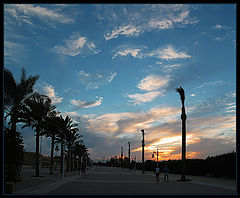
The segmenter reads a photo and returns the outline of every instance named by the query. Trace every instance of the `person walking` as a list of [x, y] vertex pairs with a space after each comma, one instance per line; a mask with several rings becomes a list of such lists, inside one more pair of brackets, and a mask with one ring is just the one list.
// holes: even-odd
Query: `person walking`
[[165, 165], [164, 172], [164, 182], [167, 181], [168, 183], [169, 179], [169, 175], [168, 177], [169, 168], [168, 170], [167, 165]]
[[159, 176], [160, 172], [159, 167], [156, 167], [156, 181], [159, 181]]

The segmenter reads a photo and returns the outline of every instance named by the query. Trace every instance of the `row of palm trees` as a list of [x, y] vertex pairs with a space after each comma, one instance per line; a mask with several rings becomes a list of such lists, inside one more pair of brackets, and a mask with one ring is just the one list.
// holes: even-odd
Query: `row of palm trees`
[[[17, 130], [17, 123], [22, 123], [22, 129], [26, 127], [30, 127], [35, 130], [36, 142], [36, 156], [35, 171], [36, 176], [39, 176], [40, 168], [39, 141], [40, 136], [51, 137], [51, 151], [50, 174], [53, 174], [53, 166], [54, 146], [56, 143], [61, 144], [61, 157], [63, 158], [65, 150], [67, 155], [67, 171], [73, 170], [73, 160], [82, 159], [82, 157], [88, 158], [88, 151], [82, 139], [80, 139], [82, 136], [78, 134], [78, 124], [73, 122], [71, 118], [67, 116], [63, 118], [59, 111], [56, 110], [56, 106], [51, 103], [51, 99], [47, 96], [34, 91], [34, 86], [39, 77], [38, 75], [26, 77], [26, 73], [24, 69], [22, 69], [21, 79], [19, 83], [16, 82], [11, 71], [7, 69], [4, 69], [4, 110], [5, 130], [5, 134], [11, 134], [11, 140], [6, 139], [8, 136], [5, 137], [5, 159], [11, 158], [11, 160], [4, 160], [5, 176], [7, 181], [16, 181], [18, 173], [20, 170], [19, 164], [20, 156], [14, 155], [14, 147], [16, 147], [17, 137], [19, 140], [19, 133]], [[61, 163], [61, 173], [63, 170], [63, 163]], [[12, 149], [12, 153], [8, 152]], [[11, 142], [8, 145], [7, 142]], [[66, 149], [64, 149], [66, 144]]]

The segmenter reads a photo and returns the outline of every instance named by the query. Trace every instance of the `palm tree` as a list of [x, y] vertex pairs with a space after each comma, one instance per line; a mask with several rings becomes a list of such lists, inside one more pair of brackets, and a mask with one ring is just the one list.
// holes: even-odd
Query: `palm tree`
[[66, 132], [66, 141], [68, 152], [68, 156], [67, 154], [68, 158], [67, 169], [68, 172], [71, 166], [71, 172], [73, 168], [72, 164], [73, 165], [72, 163], [73, 159], [72, 160], [73, 156], [72, 157], [73, 153], [73, 148], [74, 144], [78, 139], [79, 138], [83, 136], [80, 135], [76, 133], [80, 130], [77, 128], [73, 128], [77, 126], [77, 124], [73, 124], [71, 128], [69, 128]]
[[[61, 143], [61, 159], [62, 157], [61, 164], [62, 162], [63, 160], [63, 152], [65, 152], [64, 147], [64, 145], [66, 145], [68, 141], [66, 141], [72, 139], [68, 137], [68, 140], [67, 138], [69, 131], [72, 131], [77, 130], [73, 128], [77, 126], [77, 124], [73, 123], [73, 121], [70, 117], [66, 116], [65, 120], [60, 114], [60, 117], [58, 117], [58, 124], [59, 134], [58, 134], [56, 139], [58, 143]], [[60, 173], [62, 173], [63, 169], [63, 165], [62, 163], [61, 165]]]
[[59, 132], [56, 137], [56, 143], [60, 143], [61, 145], [61, 164], [60, 173], [64, 172], [63, 171], [63, 162], [62, 164], [63, 158], [63, 152], [66, 152], [62, 150], [64, 149], [64, 146], [63, 146], [65, 143], [65, 134], [66, 126], [65, 121], [60, 114], [60, 117], [55, 118], [57, 119], [57, 128]]
[[28, 98], [34, 93], [33, 88], [36, 82], [39, 78], [39, 76], [38, 75], [34, 76], [29, 76], [31, 77], [26, 78], [26, 73], [23, 67], [22, 72], [22, 74], [20, 83], [16, 83], [16, 82], [11, 71], [4, 69], [4, 92], [5, 92], [4, 96], [4, 100], [5, 106], [4, 107], [6, 114], [6, 118], [11, 115], [10, 121], [11, 127], [11, 131], [15, 132], [16, 130], [16, 123], [18, 122], [19, 114], [21, 110], [24, 105], [24, 101]]
[[[79, 151], [81, 152], [83, 151], [81, 151], [83, 147], [82, 147], [84, 142], [82, 141], [84, 140], [79, 140], [75, 142], [73, 146], [73, 150], [71, 151], [73, 151], [74, 159], [74, 170], [75, 172], [78, 167], [77, 165], [80, 165], [76, 162], [80, 162], [80, 156], [82, 155], [79, 155]], [[77, 157], [78, 157], [79, 161], [78, 159], [77, 161]]]
[[88, 155], [88, 150], [83, 143], [83, 141], [79, 141], [75, 143], [74, 148], [74, 153], [76, 157], [78, 157], [80, 162], [79, 163], [78, 168], [80, 168], [83, 164], [83, 160], [84, 162], [83, 158], [88, 157], [89, 153]]
[[58, 128], [57, 127], [58, 121], [58, 117], [56, 117], [59, 112], [55, 111], [53, 111], [48, 114], [50, 115], [46, 117], [45, 121], [45, 125], [43, 129], [44, 130], [43, 132], [46, 137], [50, 137], [51, 139], [51, 152], [50, 169], [50, 175], [54, 174], [53, 173], [53, 159], [54, 151], [54, 147], [56, 136], [59, 132]]
[[22, 128], [29, 127], [35, 128], [36, 136], [36, 165], [35, 163], [36, 169], [36, 176], [39, 176], [39, 170], [40, 166], [39, 161], [39, 139], [40, 135], [43, 135], [43, 133], [45, 125], [45, 121], [47, 117], [50, 113], [52, 111], [57, 107], [51, 104], [51, 100], [48, 96], [36, 93], [24, 101], [25, 106], [23, 108], [20, 116], [21, 118], [21, 122], [25, 123], [22, 127]]
[[181, 180], [184, 181], [185, 181], [185, 169], [186, 153], [186, 120], [187, 116], [186, 116], [184, 103], [185, 97], [184, 89], [180, 86], [180, 88], [176, 88], [176, 90], [180, 95], [182, 106], [182, 112], [181, 116], [182, 124], [182, 163]]
[[[21, 134], [16, 131], [16, 126], [19, 118], [19, 114], [24, 104], [24, 101], [34, 93], [33, 88], [35, 84], [39, 77], [38, 75], [26, 77], [26, 73], [23, 67], [22, 71], [21, 78], [20, 82], [16, 82], [13, 75], [11, 71], [5, 68], [4, 69], [4, 110], [5, 126], [7, 123], [7, 118], [10, 117], [9, 121], [8, 123], [9, 127], [8, 131], [9, 135], [5, 137], [12, 139], [7, 139], [4, 142], [5, 145], [8, 142], [6, 149], [4, 149], [5, 154], [4, 167], [6, 174], [3, 176], [7, 176], [6, 181], [14, 181], [18, 180], [19, 173], [22, 159], [21, 155], [23, 155], [23, 148], [18, 144], [19, 140], [21, 143]], [[18, 148], [22, 148], [22, 153], [20, 156]], [[8, 155], [7, 160], [6, 159], [7, 154]]]

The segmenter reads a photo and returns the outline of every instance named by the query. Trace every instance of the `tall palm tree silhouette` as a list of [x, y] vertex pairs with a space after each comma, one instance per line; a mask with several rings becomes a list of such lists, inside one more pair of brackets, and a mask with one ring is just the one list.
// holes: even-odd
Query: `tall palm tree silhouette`
[[[5, 164], [4, 169], [6, 172], [5, 176], [7, 181], [15, 181], [19, 179], [20, 168], [20, 164], [21, 158], [17, 151], [21, 153], [18, 149], [19, 145], [18, 144], [19, 134], [17, 131], [17, 124], [19, 120], [20, 113], [24, 105], [24, 101], [31, 96], [34, 92], [34, 86], [39, 77], [38, 75], [32, 76], [31, 74], [28, 78], [26, 75], [26, 72], [24, 68], [22, 68], [21, 73], [21, 78], [19, 82], [16, 81], [11, 71], [5, 68], [4, 69], [4, 82], [3, 80], [4, 86], [4, 117], [5, 121], [9, 126], [9, 133], [11, 138], [7, 140], [10, 141], [10, 148], [6, 143], [7, 141], [4, 142], [4, 145], [8, 147], [4, 151], [4, 162]], [[10, 117], [9, 121], [6, 120]]]
[[22, 128], [29, 127], [35, 128], [36, 136], [36, 165], [35, 163], [36, 169], [35, 168], [36, 173], [37, 178], [38, 177], [40, 172], [39, 143], [39, 137], [44, 134], [45, 121], [50, 112], [51, 112], [57, 107], [51, 104], [51, 100], [48, 96], [37, 93], [34, 93], [32, 96], [25, 100], [25, 106], [24, 106], [20, 115], [21, 119], [19, 120], [24, 123], [25, 123], [22, 127]]
[[69, 136], [69, 133], [73, 133], [74, 131], [75, 135], [78, 130], [79, 129], [75, 127], [78, 126], [75, 122], [74, 124], [73, 121], [69, 116], [64, 117], [66, 118], [64, 119], [61, 114], [59, 118], [58, 116], [58, 124], [56, 126], [58, 127], [59, 133], [58, 133], [56, 138], [56, 142], [61, 144], [61, 166], [60, 173], [64, 172], [63, 171], [63, 166], [64, 168], [63, 161], [66, 160], [62, 158], [66, 158], [64, 156], [65, 152], [64, 145], [66, 145], [68, 146], [70, 141], [72, 136]]
[[54, 149], [54, 145], [56, 142], [56, 136], [57, 136], [59, 132], [57, 127], [56, 126], [58, 123], [58, 119], [57, 114], [60, 112], [55, 111], [51, 111], [47, 117], [46, 117], [43, 129], [43, 133], [46, 137], [50, 137], [51, 139], [51, 152], [50, 169], [50, 175], [53, 175], [53, 161]]
[[176, 88], [176, 90], [179, 94], [181, 99], [182, 107], [182, 112], [181, 116], [182, 124], [182, 162], [181, 179], [183, 181], [185, 181], [185, 169], [186, 153], [186, 120], [187, 116], [186, 116], [184, 103], [185, 97], [184, 89], [180, 86], [180, 88]]

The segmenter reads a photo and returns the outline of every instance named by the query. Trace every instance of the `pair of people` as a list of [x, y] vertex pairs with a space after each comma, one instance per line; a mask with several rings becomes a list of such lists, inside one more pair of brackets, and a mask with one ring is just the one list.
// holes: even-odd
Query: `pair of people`
[[[166, 167], [168, 166], [165, 166], [164, 171], [164, 182], [167, 181], [168, 183], [169, 179], [168, 175], [169, 169]], [[159, 178], [160, 170], [158, 166], [156, 169], [156, 181], [159, 181]]]

